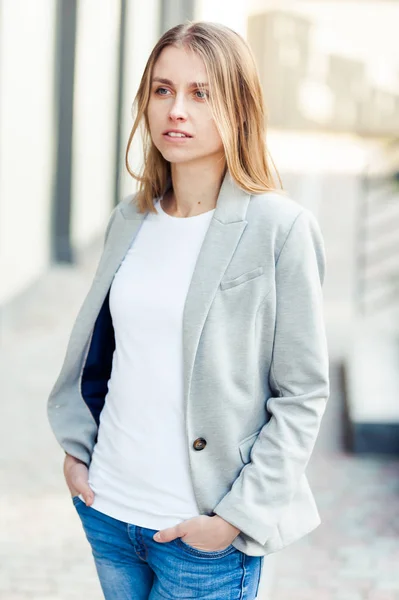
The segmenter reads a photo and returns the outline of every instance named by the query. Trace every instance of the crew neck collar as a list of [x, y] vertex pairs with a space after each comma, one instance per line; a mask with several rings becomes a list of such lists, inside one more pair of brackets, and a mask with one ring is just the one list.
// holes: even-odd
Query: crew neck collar
[[186, 217], [179, 217], [170, 215], [162, 208], [161, 201], [163, 199], [163, 195], [156, 201], [156, 207], [160, 214], [162, 214], [164, 218], [171, 219], [175, 221], [189, 221], [203, 217], [210, 216], [215, 212], [216, 208], [204, 212], [197, 215]]

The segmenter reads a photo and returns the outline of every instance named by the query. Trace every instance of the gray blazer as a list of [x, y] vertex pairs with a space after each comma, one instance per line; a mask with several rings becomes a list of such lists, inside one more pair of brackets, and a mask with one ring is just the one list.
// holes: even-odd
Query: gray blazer
[[[322, 286], [325, 272], [324, 242], [317, 221], [311, 212], [292, 199], [272, 192], [252, 196], [237, 186], [227, 170], [220, 190], [215, 211], [204, 239], [187, 295], [183, 318], [184, 372], [184, 397], [186, 412], [187, 449], [194, 489], [200, 514], [217, 514], [241, 530], [233, 545], [246, 554], [259, 556], [278, 551], [316, 528], [321, 521], [305, 472], [312, 452], [329, 395], [329, 364], [323, 312]], [[63, 450], [90, 465], [111, 370], [115, 340], [108, 300], [111, 282], [146, 216], [137, 212], [133, 194], [123, 199], [113, 211], [107, 227], [103, 252], [91, 286], [74, 323], [62, 368], [48, 399], [48, 416], [52, 430]]]

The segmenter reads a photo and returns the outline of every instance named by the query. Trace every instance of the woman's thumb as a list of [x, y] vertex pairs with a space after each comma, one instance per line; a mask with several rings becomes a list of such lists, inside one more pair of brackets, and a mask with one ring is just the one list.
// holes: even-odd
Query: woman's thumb
[[87, 506], [91, 505], [93, 503], [94, 499], [94, 494], [90, 487], [88, 483], [83, 485], [83, 489], [81, 493]]

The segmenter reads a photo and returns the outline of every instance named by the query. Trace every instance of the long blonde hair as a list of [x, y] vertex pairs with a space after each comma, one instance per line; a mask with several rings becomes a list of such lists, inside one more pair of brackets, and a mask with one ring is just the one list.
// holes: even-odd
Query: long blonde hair
[[[135, 199], [139, 212], [155, 212], [154, 200], [165, 192], [170, 173], [170, 163], [166, 161], [153, 143], [150, 134], [147, 111], [151, 90], [151, 82], [154, 66], [163, 49], [170, 46], [192, 50], [203, 59], [207, 71], [210, 93], [209, 102], [213, 117], [224, 147], [226, 159], [226, 166], [237, 185], [250, 194], [259, 194], [268, 191], [275, 191], [286, 194], [276, 189], [268, 157], [269, 153], [266, 144], [266, 107], [257, 68], [252, 51], [247, 43], [237, 32], [219, 23], [199, 21], [187, 21], [166, 31], [154, 47], [147, 61], [133, 105], [136, 115], [126, 148], [125, 161], [126, 167], [131, 176], [140, 183]], [[136, 174], [131, 170], [128, 159], [129, 150], [134, 136], [140, 125], [142, 133], [143, 153], [144, 158], [141, 174]], [[283, 187], [280, 176], [275, 168], [282, 191]]]

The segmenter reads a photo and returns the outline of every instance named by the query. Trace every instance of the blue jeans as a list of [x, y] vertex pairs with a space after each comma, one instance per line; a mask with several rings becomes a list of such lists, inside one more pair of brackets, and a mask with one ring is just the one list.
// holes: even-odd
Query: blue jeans
[[73, 496], [73, 503], [81, 520], [84, 531], [91, 548], [101, 586], [106, 600], [171, 600], [184, 599], [221, 600], [254, 600], [257, 595], [264, 557], [246, 555], [231, 545], [221, 551], [204, 551], [196, 549], [178, 538], [170, 542], [159, 543], [152, 539], [156, 530], [129, 524], [106, 515], [86, 505], [78, 496]]

